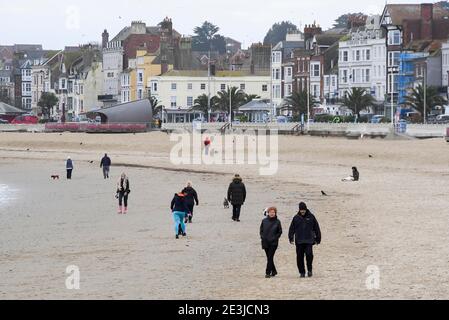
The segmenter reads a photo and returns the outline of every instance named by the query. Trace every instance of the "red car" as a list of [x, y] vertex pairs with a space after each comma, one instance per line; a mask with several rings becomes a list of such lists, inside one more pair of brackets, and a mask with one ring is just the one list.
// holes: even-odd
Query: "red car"
[[11, 123], [12, 124], [37, 124], [38, 122], [38, 116], [24, 115], [23, 116], [19, 116], [12, 120]]

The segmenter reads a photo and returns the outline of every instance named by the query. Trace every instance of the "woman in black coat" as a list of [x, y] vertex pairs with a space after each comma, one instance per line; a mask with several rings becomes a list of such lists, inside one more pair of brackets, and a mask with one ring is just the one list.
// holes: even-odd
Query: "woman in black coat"
[[267, 257], [266, 278], [274, 277], [278, 274], [274, 262], [274, 258], [276, 251], [278, 247], [279, 240], [282, 234], [282, 228], [280, 220], [277, 217], [277, 209], [274, 207], [268, 209], [268, 217], [263, 220], [260, 227], [260, 235], [262, 243], [262, 248], [265, 250]]
[[227, 200], [232, 204], [233, 208], [233, 213], [232, 220], [240, 223], [240, 214], [242, 205], [246, 202], [246, 188], [240, 175], [236, 174], [232, 182], [229, 186], [227, 194]]

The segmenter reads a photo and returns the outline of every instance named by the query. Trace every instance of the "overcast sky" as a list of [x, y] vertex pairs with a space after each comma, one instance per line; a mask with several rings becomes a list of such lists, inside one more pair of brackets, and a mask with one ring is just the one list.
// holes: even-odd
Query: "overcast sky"
[[[341, 14], [361, 11], [368, 14], [381, 14], [386, 0], [228, 0], [224, 1], [204, 0], [165, 0], [161, 1], [145, 0], [18, 0], [12, 1], [0, 0], [0, 44], [15, 44], [22, 43], [43, 44], [45, 49], [58, 49], [68, 45], [76, 45], [93, 41], [101, 42], [101, 34], [106, 27], [112, 37], [133, 20], [140, 20], [154, 26], [167, 16], [173, 18], [174, 28], [183, 35], [193, 34], [193, 28], [207, 20], [219, 26], [221, 34], [234, 38], [242, 42], [245, 47], [254, 42], [262, 41], [266, 33], [273, 23], [288, 19], [300, 27], [315, 21], [326, 29], [332, 26], [334, 20]], [[419, 3], [423, 1], [407, 0], [398, 0], [388, 3]]]

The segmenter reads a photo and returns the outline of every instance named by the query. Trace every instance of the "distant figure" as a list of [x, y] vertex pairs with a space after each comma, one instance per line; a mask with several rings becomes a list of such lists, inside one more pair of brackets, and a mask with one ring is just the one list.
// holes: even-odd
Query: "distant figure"
[[185, 222], [192, 223], [194, 207], [196, 203], [196, 207], [197, 206], [199, 205], [198, 196], [196, 191], [192, 186], [192, 182], [189, 181], [183, 191], [182, 191], [185, 195], [185, 200], [189, 210], [188, 216], [186, 217]]
[[232, 220], [240, 223], [240, 219], [241, 207], [245, 203], [246, 199], [246, 189], [245, 185], [242, 181], [241, 175], [236, 174], [234, 178], [232, 183], [229, 185], [227, 199], [232, 204], [233, 208], [233, 213]]
[[189, 209], [185, 198], [186, 194], [182, 192], [174, 195], [174, 197], [172, 200], [170, 208], [172, 212], [175, 226], [175, 233], [176, 239], [179, 239], [179, 234], [185, 237], [186, 235], [186, 226], [184, 222], [185, 217], [189, 213]]
[[301, 278], [305, 278], [304, 254], [306, 257], [308, 273], [308, 277], [313, 277], [313, 245], [317, 245], [321, 243], [321, 231], [317, 220], [313, 214], [308, 209], [305, 203], [301, 202], [299, 205], [299, 213], [294, 217], [290, 227], [288, 236], [291, 244], [296, 244], [297, 262], [299, 272]]
[[128, 197], [131, 191], [130, 189], [130, 185], [129, 180], [125, 173], [122, 173], [122, 174], [117, 183], [117, 195], [119, 202], [118, 214], [127, 214], [128, 208]]
[[272, 207], [268, 209], [268, 217], [263, 220], [260, 227], [260, 235], [262, 243], [262, 249], [265, 250], [267, 258], [266, 278], [274, 277], [278, 274], [274, 262], [274, 257], [279, 243], [279, 239], [282, 234], [282, 228], [281, 223], [277, 216], [277, 208]]
[[109, 179], [109, 175], [111, 163], [111, 159], [109, 158], [107, 154], [105, 154], [105, 156], [101, 159], [100, 168], [103, 168], [103, 171], [104, 179]]
[[350, 176], [341, 180], [344, 182], [348, 182], [353, 181], [357, 182], [358, 180], [359, 182], [360, 176], [358, 169], [355, 167], [353, 167], [352, 170], [352, 176]]
[[209, 151], [211, 143], [211, 139], [208, 137], [207, 136], [204, 142], [205, 150], [205, 155], [209, 155]]
[[72, 172], [74, 167], [73, 165], [73, 161], [71, 160], [70, 155], [67, 159], [66, 163], [67, 179], [70, 180], [71, 180], [72, 176]]

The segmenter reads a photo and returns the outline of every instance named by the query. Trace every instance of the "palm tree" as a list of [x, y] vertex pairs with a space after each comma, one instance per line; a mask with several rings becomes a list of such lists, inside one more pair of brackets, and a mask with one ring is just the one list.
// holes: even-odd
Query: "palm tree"
[[[302, 114], [307, 115], [308, 110], [307, 109], [307, 91], [304, 90], [299, 92], [293, 92], [291, 96], [285, 98], [284, 103], [282, 110], [292, 111], [294, 117], [298, 117]], [[309, 94], [309, 107], [312, 108], [318, 103], [313, 96]]]
[[237, 87], [228, 87], [227, 90], [223, 90], [217, 93], [215, 104], [216, 108], [224, 112], [229, 112], [230, 104], [229, 98], [231, 97], [231, 102], [232, 106], [231, 107], [232, 111], [237, 111], [239, 107], [245, 104], [245, 98], [246, 94]]
[[[208, 101], [208, 96], [209, 95], [203, 94], [199, 96], [194, 100], [194, 101], [193, 109], [196, 110], [203, 112], [206, 116], [208, 113], [208, 106], [209, 108]], [[215, 108], [215, 104], [216, 96], [212, 96], [211, 99], [210, 106], [212, 112]]]
[[[421, 84], [418, 87], [413, 89], [409, 96], [405, 97], [406, 101], [406, 105], [410, 106], [422, 115], [424, 115], [424, 88]], [[446, 99], [439, 95], [437, 87], [429, 86], [426, 91], [426, 109], [428, 114], [435, 106], [442, 105], [446, 104]]]
[[159, 102], [157, 98], [153, 96], [150, 96], [149, 100], [150, 102], [153, 114], [154, 115], [158, 113], [162, 110], [162, 107]]
[[357, 114], [360, 119], [360, 111], [365, 109], [374, 105], [375, 101], [371, 94], [367, 92], [365, 88], [353, 87], [347, 94], [343, 99], [343, 105], [347, 107], [352, 110], [354, 114]]

